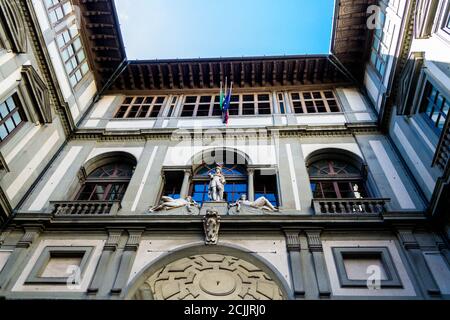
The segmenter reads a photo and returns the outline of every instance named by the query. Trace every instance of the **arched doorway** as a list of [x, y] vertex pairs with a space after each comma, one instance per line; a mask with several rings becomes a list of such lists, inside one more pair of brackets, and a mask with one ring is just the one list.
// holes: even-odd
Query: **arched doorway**
[[288, 287], [280, 275], [258, 257], [235, 248], [219, 246], [215, 247], [196, 246], [173, 253], [153, 264], [143, 272], [132, 288], [128, 298], [138, 300], [281, 300], [289, 298]]

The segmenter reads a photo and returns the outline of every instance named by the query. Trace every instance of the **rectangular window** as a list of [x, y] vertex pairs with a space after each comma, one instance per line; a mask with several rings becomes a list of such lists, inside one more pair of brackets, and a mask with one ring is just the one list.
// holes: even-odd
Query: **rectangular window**
[[261, 171], [257, 171], [254, 178], [254, 192], [255, 200], [261, 197], [264, 197], [269, 200], [270, 203], [276, 207], [279, 206], [279, 202], [277, 189], [277, 183], [276, 174], [262, 174], [265, 173]]
[[[270, 94], [244, 94], [240, 95], [232, 95], [230, 101], [229, 113], [231, 116], [246, 115], [264, 115], [272, 113], [270, 98]], [[181, 114], [182, 117], [197, 117], [220, 116], [222, 115], [222, 111], [220, 108], [220, 96], [215, 95], [213, 96], [187, 96], [184, 102]]]
[[183, 171], [168, 171], [164, 173], [164, 185], [162, 195], [170, 197], [174, 199], [178, 199], [180, 198], [181, 188], [183, 181], [184, 175]]
[[162, 116], [162, 112], [166, 97], [162, 96], [150, 96], [146, 97], [126, 97], [116, 113], [115, 118], [156, 118]]
[[379, 24], [375, 30], [373, 36], [373, 40], [371, 49], [370, 62], [377, 72], [380, 77], [384, 77], [386, 71], [389, 54], [389, 49], [392, 38], [394, 25], [393, 22], [387, 19], [385, 10], [386, 4], [381, 4], [380, 4], [383, 9], [379, 11]]
[[450, 34], [450, 3], [448, 3], [446, 11], [444, 15], [442, 26], [442, 29], [448, 34]]
[[278, 101], [281, 115], [282, 114], [286, 114], [285, 104], [284, 100], [284, 96], [283, 93], [278, 93]]
[[292, 103], [295, 113], [299, 114], [308, 113], [321, 113], [340, 112], [340, 109], [338, 105], [337, 100], [333, 91], [328, 90], [326, 91], [298, 92], [294, 92], [290, 94], [291, 96]]
[[57, 35], [56, 39], [59, 49], [60, 47], [61, 56], [63, 61], [71, 83], [72, 87], [75, 87], [83, 78], [88, 73], [89, 69], [86, 55], [82, 45], [80, 36], [77, 29], [75, 25], [70, 28], [66, 29]]
[[444, 127], [448, 117], [450, 102], [443, 94], [428, 81], [425, 86], [424, 95], [422, 101], [421, 111], [425, 114], [427, 119], [429, 119], [433, 127], [440, 132], [442, 131]]
[[73, 8], [71, 4], [70, 0], [45, 0], [47, 6], [48, 14], [51, 24], [55, 24], [59, 22], [69, 15], [73, 12]]
[[169, 108], [167, 115], [167, 117], [172, 117], [174, 113], [178, 99], [176, 96], [174, 97], [173, 97], [170, 105]]
[[7, 137], [11, 135], [22, 123], [25, 119], [20, 109], [20, 105], [19, 100], [17, 94], [14, 94], [5, 101], [0, 104], [0, 142], [4, 141]]

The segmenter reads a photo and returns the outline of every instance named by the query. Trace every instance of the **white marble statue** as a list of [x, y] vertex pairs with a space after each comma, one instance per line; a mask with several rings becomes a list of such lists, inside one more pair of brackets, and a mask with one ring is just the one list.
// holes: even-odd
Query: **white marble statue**
[[222, 174], [222, 170], [220, 167], [216, 167], [215, 172], [214, 174], [211, 173], [209, 174], [210, 178], [209, 191], [208, 193], [210, 200], [217, 202], [224, 201], [224, 188], [226, 181], [224, 175]]
[[166, 210], [170, 210], [183, 207], [187, 207], [188, 211], [191, 212], [192, 208], [195, 207], [199, 208], [199, 204], [193, 200], [191, 196], [188, 196], [184, 199], [180, 198], [178, 199], [174, 199], [170, 197], [164, 195], [161, 199], [161, 203], [158, 205], [154, 207], [149, 209], [149, 212], [152, 212]]
[[237, 208], [236, 212], [240, 212], [242, 204], [243, 205], [248, 206], [252, 208], [275, 212], [279, 211], [279, 209], [273, 206], [270, 201], [266, 198], [264, 197], [260, 197], [254, 201], [251, 201], [247, 200], [247, 198], [245, 194], [243, 194], [239, 200], [235, 203], [230, 205], [230, 207], [232, 207], [236, 206]]
[[354, 197], [357, 199], [361, 199], [363, 198], [360, 192], [359, 191], [359, 186], [356, 184], [355, 183], [353, 187]]

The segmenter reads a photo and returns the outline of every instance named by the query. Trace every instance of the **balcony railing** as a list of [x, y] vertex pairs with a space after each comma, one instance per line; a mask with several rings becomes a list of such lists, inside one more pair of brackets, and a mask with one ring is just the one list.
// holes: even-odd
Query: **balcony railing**
[[53, 208], [52, 211], [53, 214], [59, 216], [70, 215], [81, 215], [85, 216], [94, 215], [112, 215], [116, 214], [121, 207], [120, 201], [56, 201], [54, 202], [50, 202]]
[[312, 201], [314, 210], [316, 214], [380, 214], [387, 211], [386, 207], [390, 200], [388, 199], [368, 198], [366, 199], [313, 199]]

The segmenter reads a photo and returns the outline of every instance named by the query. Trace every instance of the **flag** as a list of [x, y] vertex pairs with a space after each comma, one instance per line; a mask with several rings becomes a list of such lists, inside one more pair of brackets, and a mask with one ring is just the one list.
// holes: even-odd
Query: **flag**
[[220, 89], [220, 96], [219, 100], [220, 104], [220, 108], [221, 110], [223, 109], [224, 97], [225, 99], [223, 88], [223, 84], [221, 80]]
[[229, 109], [231, 101], [232, 89], [233, 83], [231, 83], [230, 89], [229, 89], [226, 97], [225, 97], [222, 109], [222, 120], [224, 124], [228, 124], [229, 116]]

